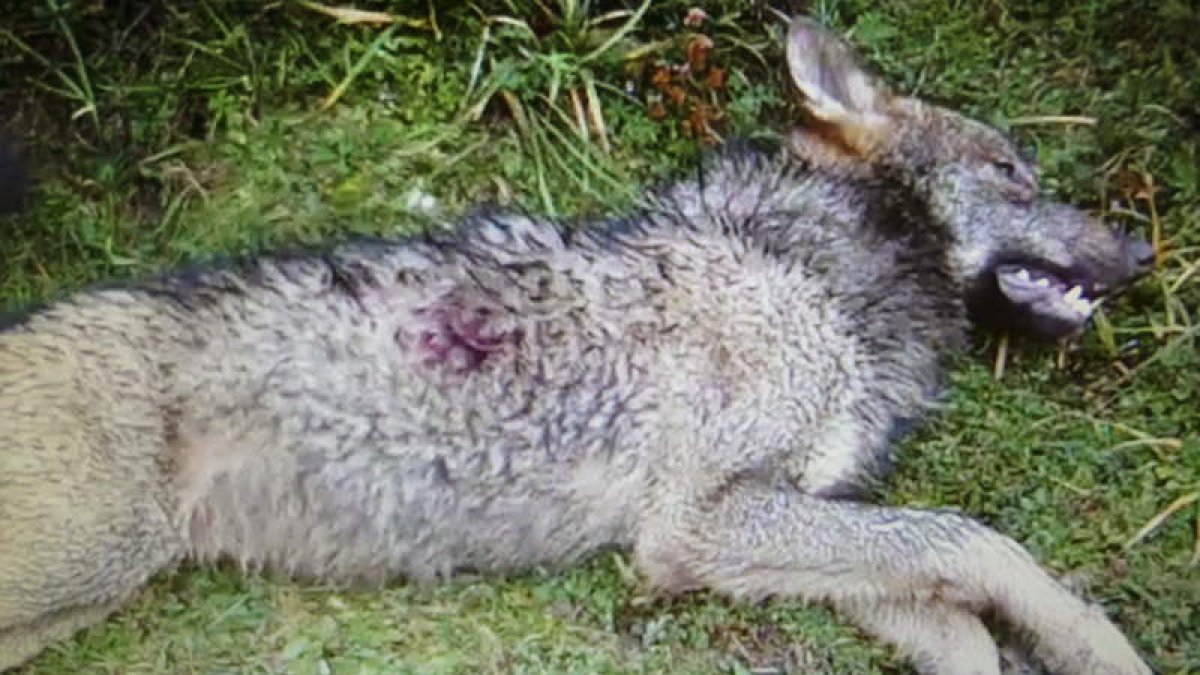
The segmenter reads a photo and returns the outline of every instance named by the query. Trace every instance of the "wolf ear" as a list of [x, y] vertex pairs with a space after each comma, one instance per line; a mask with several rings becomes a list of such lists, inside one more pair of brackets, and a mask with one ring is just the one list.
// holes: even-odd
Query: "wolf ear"
[[867, 155], [880, 138], [888, 120], [886, 109], [890, 92], [862, 66], [856, 52], [846, 43], [812, 20], [804, 17], [796, 17], [789, 26], [786, 50], [786, 59], [793, 82], [806, 101], [806, 108], [816, 120], [827, 125], [840, 136], [837, 140], [856, 153]]

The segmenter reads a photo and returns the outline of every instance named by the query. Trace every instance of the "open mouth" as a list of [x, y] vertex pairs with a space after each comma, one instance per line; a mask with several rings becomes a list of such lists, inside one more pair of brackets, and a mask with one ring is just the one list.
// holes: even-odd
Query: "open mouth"
[[1101, 299], [1093, 290], [1091, 298], [1083, 284], [1070, 282], [1060, 275], [1045, 269], [1015, 265], [1002, 265], [996, 269], [996, 276], [1001, 292], [1015, 305], [1042, 316], [1081, 325], [1089, 319]]

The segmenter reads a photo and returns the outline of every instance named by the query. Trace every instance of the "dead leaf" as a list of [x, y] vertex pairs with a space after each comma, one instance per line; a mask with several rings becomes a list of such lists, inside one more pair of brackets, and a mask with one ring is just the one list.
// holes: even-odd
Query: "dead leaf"
[[692, 7], [686, 14], [683, 22], [686, 27], [693, 28], [698, 28], [710, 17], [703, 9], [696, 7]]
[[707, 56], [715, 44], [708, 36], [698, 35], [689, 41], [686, 47], [686, 53], [687, 63], [691, 71], [697, 73], [702, 72], [707, 64]]

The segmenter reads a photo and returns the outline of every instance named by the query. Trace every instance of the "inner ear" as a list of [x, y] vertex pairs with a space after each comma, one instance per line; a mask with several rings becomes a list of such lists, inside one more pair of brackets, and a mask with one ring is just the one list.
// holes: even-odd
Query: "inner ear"
[[869, 174], [871, 165], [853, 138], [846, 138], [839, 128], [819, 120], [812, 120], [805, 125], [794, 127], [791, 131], [788, 139], [790, 151], [796, 156], [821, 168], [865, 176]]
[[888, 122], [886, 111], [890, 95], [886, 87], [864, 67], [857, 53], [846, 43], [812, 20], [804, 17], [797, 17], [790, 23], [786, 51], [787, 62], [793, 82], [804, 98], [807, 110], [817, 120], [837, 128], [841, 136], [854, 141], [858, 145], [881, 136]]

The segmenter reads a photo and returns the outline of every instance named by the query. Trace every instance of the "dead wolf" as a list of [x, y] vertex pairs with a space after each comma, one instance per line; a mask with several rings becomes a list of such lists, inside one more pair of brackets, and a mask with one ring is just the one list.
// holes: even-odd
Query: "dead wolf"
[[0, 335], [0, 666], [12, 667], [116, 610], [146, 581], [184, 561], [234, 560], [247, 567], [333, 582], [444, 578], [468, 569], [494, 575], [535, 565], [566, 565], [602, 545], [626, 546], [649, 583], [669, 592], [706, 587], [743, 599], [781, 596], [822, 603], [893, 646], [925, 674], [998, 673], [998, 636], [1011, 636], [1053, 672], [1089, 675], [1151, 672], [1106, 614], [1067, 591], [1012, 540], [954, 511], [880, 507], [862, 500], [864, 487], [887, 474], [895, 433], [934, 405], [946, 357], [965, 345], [971, 322], [999, 322], [1055, 339], [1082, 330], [1096, 301], [1137, 279], [1151, 254], [1148, 245], [1107, 229], [1077, 209], [1040, 199], [1033, 168], [1000, 132], [956, 113], [888, 91], [842, 40], [802, 17], [789, 24], [785, 62], [810, 116], [775, 150], [732, 145], [711, 155], [696, 177], [658, 188], [629, 213], [571, 227], [526, 213], [480, 209], [451, 230], [402, 239], [344, 242], [313, 253], [271, 255], [121, 287], [85, 290], [30, 314]]

